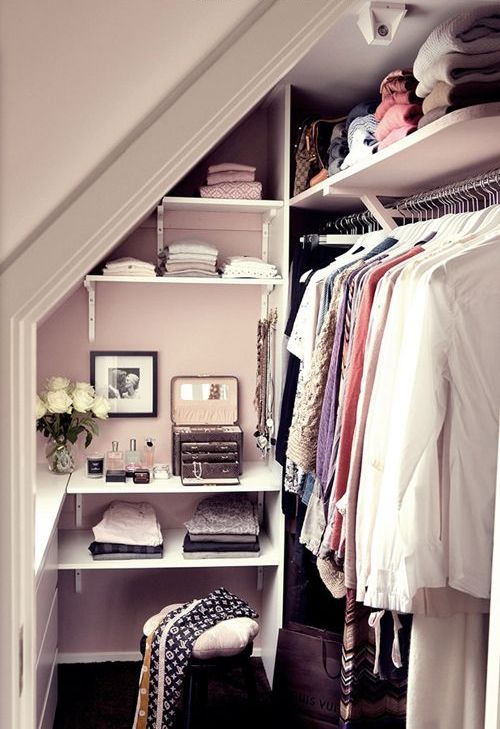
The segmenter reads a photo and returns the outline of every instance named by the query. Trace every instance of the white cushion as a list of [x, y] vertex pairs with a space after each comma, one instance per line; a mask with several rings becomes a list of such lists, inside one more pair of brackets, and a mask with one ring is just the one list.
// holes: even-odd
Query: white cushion
[[[240, 617], [223, 621], [210, 628], [199, 636], [193, 645], [192, 656], [196, 658], [203, 659], [237, 655], [255, 638], [259, 630], [259, 624], [250, 618]], [[182, 603], [167, 606], [158, 613], [147, 620], [143, 627], [143, 633], [148, 636], [157, 628], [167, 613], [181, 606]]]

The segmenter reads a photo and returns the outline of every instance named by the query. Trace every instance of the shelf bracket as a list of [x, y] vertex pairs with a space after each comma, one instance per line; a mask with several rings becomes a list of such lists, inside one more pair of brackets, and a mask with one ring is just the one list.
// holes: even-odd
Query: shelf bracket
[[389, 232], [393, 230], [398, 226], [393, 216], [389, 210], [385, 208], [376, 195], [362, 195], [360, 198], [363, 204], [372, 214], [377, 221], [381, 226], [382, 230]]
[[87, 290], [88, 294], [88, 338], [91, 342], [95, 340], [95, 283], [92, 281], [84, 280], [84, 285]]
[[263, 589], [263, 579], [264, 571], [263, 567], [257, 567], [257, 591], [261, 592]]
[[78, 595], [82, 593], [82, 575], [81, 570], [75, 570], [75, 575], [74, 573], [75, 581], [75, 591]]
[[277, 215], [277, 210], [273, 208], [263, 215], [262, 220], [262, 237], [261, 256], [263, 261], [268, 262], [269, 242], [269, 227], [273, 219]]
[[164, 246], [164, 209], [163, 204], [159, 204], [157, 208], [157, 251], [158, 257], [163, 250]]
[[263, 521], [264, 511], [264, 493], [262, 492], [258, 492], [257, 499], [257, 513], [259, 525], [262, 525]]
[[76, 528], [82, 528], [82, 507], [83, 503], [82, 494], [75, 494], [75, 524]]

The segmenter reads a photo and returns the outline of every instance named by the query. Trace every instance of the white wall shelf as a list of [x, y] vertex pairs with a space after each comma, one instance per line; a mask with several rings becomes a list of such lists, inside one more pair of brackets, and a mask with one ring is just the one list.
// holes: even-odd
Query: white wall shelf
[[243, 463], [243, 472], [240, 478], [240, 484], [232, 485], [208, 485], [203, 484], [190, 486], [183, 485], [179, 477], [174, 476], [166, 480], [152, 480], [149, 484], [141, 485], [128, 481], [124, 483], [107, 483], [104, 478], [98, 479], [88, 479], [83, 468], [79, 469], [71, 475], [67, 489], [67, 494], [103, 494], [108, 495], [133, 494], [183, 494], [202, 493], [208, 495], [212, 493], [277, 492], [281, 490], [281, 476], [278, 468], [272, 468], [260, 461], [251, 461]]
[[163, 285], [174, 284], [217, 285], [250, 285], [271, 286], [283, 284], [283, 280], [281, 277], [259, 278], [233, 278], [218, 276], [219, 277], [174, 276], [170, 277], [128, 276], [89, 275], [85, 277], [85, 282], [98, 283], [122, 283], [126, 284], [135, 283]]
[[363, 208], [362, 197], [366, 195], [375, 195], [379, 197], [403, 197], [471, 175], [487, 171], [500, 164], [500, 137], [498, 133], [500, 121], [500, 102], [472, 106], [452, 112], [362, 161], [290, 199], [290, 206], [303, 209], [344, 213]]
[[283, 201], [279, 200], [255, 200], [233, 199], [201, 198], [165, 196], [162, 200], [163, 212], [181, 211], [196, 212], [220, 212], [259, 213], [267, 215], [271, 211], [283, 207]]
[[282, 558], [277, 549], [273, 548], [272, 544], [265, 533], [259, 534], [260, 550], [259, 556], [232, 558], [223, 557], [215, 558], [183, 558], [182, 547], [186, 529], [168, 529], [163, 532], [164, 544], [164, 551], [162, 559], [142, 559], [97, 561], [93, 560], [88, 548], [93, 539], [93, 534], [91, 530], [59, 530], [59, 570], [90, 570], [180, 568], [253, 567], [276, 566], [281, 563]]

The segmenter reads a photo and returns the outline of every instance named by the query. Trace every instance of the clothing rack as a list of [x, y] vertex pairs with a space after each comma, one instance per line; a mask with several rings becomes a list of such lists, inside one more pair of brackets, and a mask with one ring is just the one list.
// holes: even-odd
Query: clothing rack
[[425, 192], [416, 194], [401, 200], [395, 204], [396, 211], [403, 217], [409, 217], [411, 221], [432, 219], [448, 213], [457, 213], [472, 212], [499, 203], [500, 197], [500, 169], [497, 168], [482, 174], [451, 183], [445, 186], [438, 187]]
[[313, 245], [336, 246], [341, 246], [348, 247], [352, 245], [353, 239], [363, 234], [377, 230], [381, 228], [373, 214], [366, 210], [361, 212], [344, 215], [327, 222], [324, 233], [310, 234], [301, 236], [300, 240], [303, 246], [307, 243]]

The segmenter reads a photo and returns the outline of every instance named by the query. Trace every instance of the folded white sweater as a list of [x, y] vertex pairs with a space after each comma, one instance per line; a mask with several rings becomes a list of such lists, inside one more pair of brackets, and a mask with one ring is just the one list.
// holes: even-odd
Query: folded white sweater
[[131, 545], [157, 546], [163, 543], [162, 534], [153, 508], [148, 502], [134, 503], [114, 501], [106, 510], [101, 521], [93, 527], [94, 539], [98, 542], [107, 542]]
[[198, 240], [182, 240], [180, 241], [176, 241], [168, 244], [168, 250], [169, 256], [174, 254], [185, 253], [197, 253], [218, 256], [218, 250], [214, 245]]
[[421, 47], [414, 62], [413, 72], [415, 77], [420, 81], [437, 60], [445, 55], [457, 53], [471, 55], [492, 53], [500, 50], [500, 7], [496, 5], [482, 5], [459, 14], [444, 22], [433, 30]]

